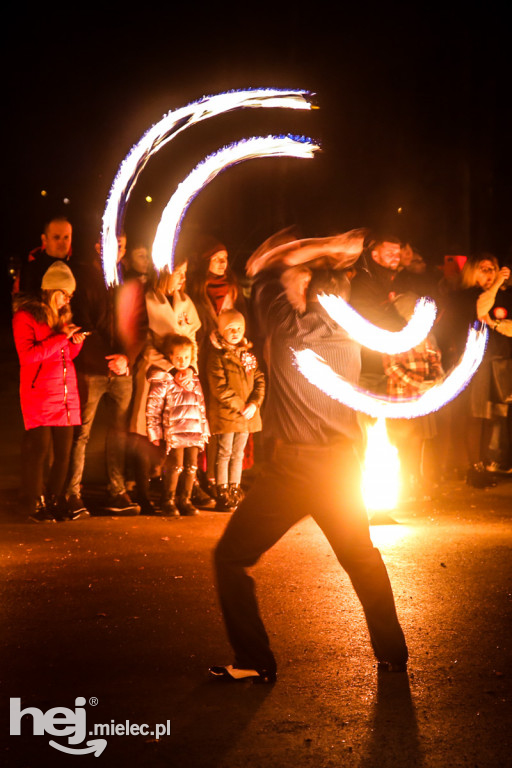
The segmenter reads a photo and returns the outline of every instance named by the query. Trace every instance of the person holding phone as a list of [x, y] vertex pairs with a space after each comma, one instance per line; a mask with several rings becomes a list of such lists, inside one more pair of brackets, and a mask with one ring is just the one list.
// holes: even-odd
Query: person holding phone
[[[27, 471], [23, 473], [23, 487], [26, 511], [31, 520], [38, 523], [74, 520], [88, 515], [74, 513], [69, 509], [63, 492], [68, 468], [74, 428], [81, 420], [77, 379], [73, 361], [81, 350], [85, 335], [72, 321], [70, 301], [76, 286], [75, 278], [66, 263], [56, 262], [43, 275], [39, 297], [29, 294], [18, 294], [14, 301], [13, 333], [20, 364], [20, 401], [26, 433], [23, 448], [22, 463]], [[50, 451], [53, 446], [53, 457], [45, 487], [44, 470]]]

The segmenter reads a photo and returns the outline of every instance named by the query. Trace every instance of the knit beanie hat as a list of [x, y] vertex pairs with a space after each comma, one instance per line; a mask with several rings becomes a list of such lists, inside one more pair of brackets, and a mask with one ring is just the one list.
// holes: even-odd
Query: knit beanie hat
[[76, 286], [76, 281], [69, 267], [63, 261], [55, 261], [48, 269], [43, 276], [41, 286], [42, 290], [61, 290], [70, 294], [74, 293]]
[[245, 320], [244, 316], [240, 312], [235, 309], [227, 309], [221, 311], [218, 317], [218, 330], [221, 335], [224, 333], [225, 329], [234, 323], [243, 323], [245, 330]]

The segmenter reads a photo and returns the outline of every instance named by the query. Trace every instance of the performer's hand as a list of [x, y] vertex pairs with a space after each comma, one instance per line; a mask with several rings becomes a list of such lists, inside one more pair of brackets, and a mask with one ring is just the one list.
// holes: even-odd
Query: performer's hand
[[150, 441], [152, 444], [158, 447], [160, 446], [160, 439], [155, 439]]
[[250, 420], [255, 414], [257, 409], [257, 406], [253, 403], [252, 403], [248, 405], [241, 411], [242, 415], [246, 420]]
[[351, 256], [356, 260], [363, 250], [365, 238], [368, 234], [368, 230], [360, 228], [361, 229], [354, 229], [333, 237], [328, 244], [328, 250], [333, 254], [335, 261], [340, 261], [342, 265]]
[[78, 344], [82, 343], [85, 339], [87, 334], [85, 333], [75, 332], [71, 337], [71, 342], [74, 344]]
[[104, 357], [108, 362], [108, 367], [115, 375], [122, 376], [128, 374], [128, 359], [125, 355], [119, 354], [110, 355]]
[[361, 229], [356, 229], [334, 236], [319, 238], [312, 238], [287, 241], [272, 248], [270, 237], [266, 242], [269, 246], [269, 250], [259, 249], [247, 262], [246, 271], [249, 276], [253, 277], [264, 269], [278, 267], [282, 269], [303, 264], [314, 265], [317, 261], [319, 266], [329, 265], [338, 268], [343, 268], [353, 265], [362, 251], [367, 230]]

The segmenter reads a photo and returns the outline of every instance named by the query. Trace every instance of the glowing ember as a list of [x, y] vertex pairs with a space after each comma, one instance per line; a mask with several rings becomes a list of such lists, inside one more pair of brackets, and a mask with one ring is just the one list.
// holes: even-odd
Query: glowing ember
[[117, 235], [122, 232], [124, 211], [130, 195], [140, 174], [150, 158], [163, 146], [189, 127], [211, 117], [242, 108], [287, 108], [308, 110], [313, 107], [305, 90], [251, 89], [243, 91], [237, 91], [205, 97], [187, 106], [170, 112], [144, 134], [137, 144], [132, 148], [121, 164], [110, 191], [103, 217], [102, 246], [103, 271], [108, 284], [116, 284], [119, 280], [117, 269]]
[[182, 220], [190, 204], [199, 192], [222, 171], [233, 165], [249, 159], [267, 157], [281, 157], [312, 158], [319, 146], [307, 138], [287, 136], [268, 136], [266, 137], [254, 137], [232, 144], [205, 158], [178, 186], [165, 208], [154, 239], [152, 253], [155, 266], [159, 270], [167, 265], [172, 273], [173, 258]]
[[362, 476], [362, 489], [364, 502], [368, 511], [387, 511], [396, 508], [400, 490], [400, 463], [397, 449], [389, 441], [384, 418], [379, 418], [376, 423], [367, 427], [367, 444]]
[[346, 302], [341, 297], [332, 295], [319, 295], [318, 300], [335, 322], [347, 331], [352, 338], [362, 345], [372, 350], [388, 354], [398, 354], [409, 350], [423, 341], [432, 328], [436, 315], [436, 305], [434, 301], [426, 297], [419, 299], [416, 303], [413, 315], [407, 325], [400, 332], [393, 332], [385, 330], [374, 325], [360, 315]]

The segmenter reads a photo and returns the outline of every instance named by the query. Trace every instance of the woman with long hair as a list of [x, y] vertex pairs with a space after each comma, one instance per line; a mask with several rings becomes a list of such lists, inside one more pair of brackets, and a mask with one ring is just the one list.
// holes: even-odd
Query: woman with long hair
[[[207, 361], [211, 348], [211, 334], [218, 330], [218, 318], [222, 311], [236, 309], [243, 315], [246, 322], [248, 322], [247, 305], [239, 281], [230, 266], [226, 247], [212, 236], [203, 239], [200, 252], [191, 286], [191, 295], [201, 320], [201, 330], [198, 336], [198, 359], [199, 375], [207, 404], [209, 400], [209, 389], [207, 371]], [[215, 498], [216, 494], [215, 471], [217, 447], [217, 438], [212, 434], [206, 449], [206, 463], [204, 483], [207, 493]]]
[[[72, 514], [67, 508], [64, 492], [74, 426], [81, 424], [79, 395], [73, 360], [81, 350], [85, 335], [72, 321], [69, 303], [76, 286], [74, 277], [67, 264], [56, 262], [45, 273], [42, 280], [40, 296], [18, 294], [14, 299], [13, 333], [20, 364], [20, 398], [25, 430], [22, 453], [22, 482], [28, 516], [35, 522], [51, 522], [75, 519], [86, 514]], [[46, 484], [44, 480], [45, 468], [52, 445], [53, 457]]]

